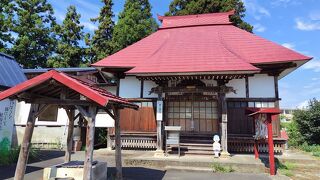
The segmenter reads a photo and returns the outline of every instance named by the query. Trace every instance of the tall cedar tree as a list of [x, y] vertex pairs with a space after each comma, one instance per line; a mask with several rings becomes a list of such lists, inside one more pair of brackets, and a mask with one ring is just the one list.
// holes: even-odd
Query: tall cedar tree
[[16, 60], [26, 68], [30, 68], [45, 67], [47, 59], [51, 55], [54, 50], [55, 44], [55, 40], [52, 28], [55, 24], [55, 19], [53, 15], [54, 13], [51, 5], [45, 0], [16, 0], [16, 11], [17, 15], [16, 20], [14, 23], [13, 31], [19, 35], [10, 50], [11, 54], [16, 58]]
[[152, 16], [151, 9], [152, 8], [148, 0], [126, 0], [123, 11], [119, 14], [119, 18], [117, 23], [115, 26], [113, 34], [113, 41], [114, 52], [118, 51], [134, 43], [156, 31], [157, 27], [157, 24], [155, 20]]
[[113, 30], [114, 26], [114, 22], [112, 19], [114, 16], [112, 9], [113, 4], [112, 0], [102, 0], [103, 4], [105, 5], [101, 8], [99, 16], [96, 18], [91, 19], [92, 22], [97, 22], [99, 23], [98, 28], [94, 33], [94, 34], [91, 40], [88, 34], [87, 37], [87, 45], [89, 45], [89, 47], [87, 51], [88, 56], [91, 63], [95, 62], [104, 58], [112, 53], [112, 49], [111, 44]]
[[13, 10], [14, 8], [14, 4], [12, 0], [1, 0], [0, 3], [0, 52], [6, 52], [7, 48], [7, 43], [12, 43], [13, 39], [10, 33], [10, 31], [12, 27], [12, 22], [14, 14]]
[[235, 15], [231, 16], [231, 20], [236, 26], [249, 32], [252, 32], [253, 28], [251, 25], [243, 21], [242, 18], [246, 15], [244, 14], [246, 10], [244, 6], [244, 3], [240, 0], [174, 0], [170, 3], [169, 7], [169, 11], [165, 14], [166, 16], [179, 15], [183, 15], [202, 14], [207, 13], [226, 12], [231, 10], [235, 10]]
[[83, 61], [84, 49], [79, 46], [79, 41], [83, 41], [84, 35], [83, 31], [83, 27], [80, 23], [80, 19], [81, 15], [77, 13], [75, 6], [69, 6], [67, 10], [66, 16], [63, 21], [62, 25], [56, 25], [54, 29], [58, 37], [57, 48], [54, 56], [50, 58], [47, 63], [48, 67], [55, 67], [53, 68], [62, 67], [77, 67], [81, 65]]

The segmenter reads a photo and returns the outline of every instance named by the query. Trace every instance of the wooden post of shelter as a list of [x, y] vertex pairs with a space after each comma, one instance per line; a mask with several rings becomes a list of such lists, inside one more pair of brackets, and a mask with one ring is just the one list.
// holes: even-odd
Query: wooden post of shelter
[[31, 145], [31, 141], [35, 123], [35, 121], [39, 114], [45, 110], [48, 106], [47, 105], [43, 105], [41, 108], [39, 104], [31, 104], [31, 105], [27, 122], [25, 129], [25, 133], [24, 134], [23, 139], [20, 150], [19, 157], [17, 164], [15, 173], [14, 180], [23, 180], [24, 178], [26, 167], [28, 159], [29, 152]]
[[122, 172], [122, 166], [121, 149], [121, 137], [120, 120], [120, 108], [115, 106], [113, 106], [113, 110], [115, 119], [115, 152], [116, 170], [116, 178], [117, 180], [121, 180], [123, 179]]
[[94, 144], [95, 124], [95, 118], [97, 111], [97, 107], [93, 105], [90, 105], [88, 111], [86, 111], [83, 107], [79, 106], [76, 106], [76, 107], [87, 121], [87, 138], [85, 154], [83, 178], [89, 180], [93, 179], [92, 178], [92, 168], [93, 156]]
[[67, 137], [67, 141], [66, 145], [67, 145], [65, 152], [65, 158], [64, 162], [70, 162], [71, 158], [71, 154], [73, 142], [73, 141], [72, 137], [73, 139], [74, 122], [74, 110], [70, 109], [65, 109], [68, 116], [69, 121], [68, 126]]

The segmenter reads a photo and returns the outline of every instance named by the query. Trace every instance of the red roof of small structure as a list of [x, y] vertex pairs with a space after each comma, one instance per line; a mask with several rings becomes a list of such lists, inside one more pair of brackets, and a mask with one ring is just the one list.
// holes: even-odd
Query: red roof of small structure
[[177, 16], [166, 17], [162, 16], [158, 17], [162, 22], [162, 26], [158, 31], [130, 46], [93, 64], [93, 66], [121, 68], [125, 67], [131, 69], [125, 73], [129, 74], [156, 73], [182, 73], [205, 72], [218, 73], [231, 71], [244, 72], [255, 72], [260, 70], [253, 65], [285, 62], [310, 60], [311, 58], [303, 55], [253, 34], [245, 31], [230, 24], [229, 17], [233, 12], [217, 13], [199, 15]]
[[276, 115], [281, 113], [280, 109], [278, 108], [246, 108], [246, 114], [248, 114], [250, 116], [257, 114], [267, 114]]
[[35, 87], [51, 79], [55, 80], [67, 87], [75, 91], [91, 100], [96, 103], [102, 106], [106, 106], [110, 100], [117, 103], [129, 105], [134, 107], [135, 105], [122, 98], [119, 97], [112, 94], [106, 90], [95, 86], [93, 83], [87, 82], [57, 71], [53, 70], [47, 72], [33, 78], [17, 85], [7, 90], [0, 93], [0, 101], [2, 100], [23, 92], [27, 90]]

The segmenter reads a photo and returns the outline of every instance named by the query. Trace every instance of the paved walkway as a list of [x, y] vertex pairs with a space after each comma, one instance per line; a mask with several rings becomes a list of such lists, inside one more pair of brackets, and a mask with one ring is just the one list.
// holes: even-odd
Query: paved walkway
[[[154, 180], [161, 179], [169, 180], [184, 179], [235, 179], [239, 180], [246, 179], [271, 179], [269, 175], [265, 173], [238, 173], [240, 172], [223, 174], [210, 172], [210, 169], [207, 171], [186, 170], [177, 168], [180, 165], [174, 166], [175, 168], [169, 168], [169, 166], [151, 166], [147, 164], [143, 165], [126, 164], [127, 159], [151, 159], [155, 159], [159, 162], [170, 161], [174, 161], [178, 160], [183, 163], [190, 161], [195, 161], [199, 163], [212, 163], [213, 159], [206, 157], [185, 156], [178, 158], [174, 156], [164, 157], [153, 157], [153, 152], [139, 151], [123, 151], [123, 161], [124, 166], [123, 171], [125, 179], [150, 179]], [[43, 168], [55, 165], [63, 162], [63, 158], [64, 152], [52, 151], [46, 151], [41, 154], [41, 161], [28, 164], [27, 171], [25, 178], [27, 180], [38, 180], [42, 179]], [[115, 170], [114, 151], [96, 150], [94, 153], [94, 160], [103, 161], [108, 162], [109, 171], [109, 177]], [[228, 163], [253, 164], [253, 166], [261, 164], [261, 162], [254, 160], [253, 155], [238, 155], [228, 159], [213, 160], [216, 161], [224, 161]], [[4, 166], [0, 167], [0, 179], [13, 179], [15, 168], [15, 164], [10, 166]], [[83, 160], [85, 156], [83, 150], [82, 152], [78, 152], [72, 155], [72, 160]], [[274, 176], [272, 179], [289, 179], [285, 177], [280, 176]]]

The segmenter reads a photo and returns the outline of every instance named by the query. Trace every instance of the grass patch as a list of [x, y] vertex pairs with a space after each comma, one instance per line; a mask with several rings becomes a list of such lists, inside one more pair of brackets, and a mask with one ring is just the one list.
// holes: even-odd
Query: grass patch
[[304, 143], [298, 147], [300, 149], [307, 152], [310, 152], [313, 156], [320, 157], [320, 145], [308, 145], [306, 142]]
[[212, 163], [211, 167], [214, 173], [215, 172], [228, 173], [236, 171], [231, 167], [233, 166], [224, 166], [218, 163], [214, 163], [216, 162]]
[[[5, 137], [0, 143], [0, 165], [8, 165], [14, 163], [15, 163], [18, 161], [20, 150], [20, 146], [12, 148], [10, 148], [10, 142]], [[33, 160], [38, 158], [39, 156], [39, 151], [36, 149], [31, 147], [29, 153], [29, 160]]]
[[289, 162], [281, 163], [277, 158], [276, 163], [277, 169], [280, 173], [281, 174], [286, 175], [284, 176], [292, 177], [293, 175], [293, 171], [296, 167], [296, 164]]

